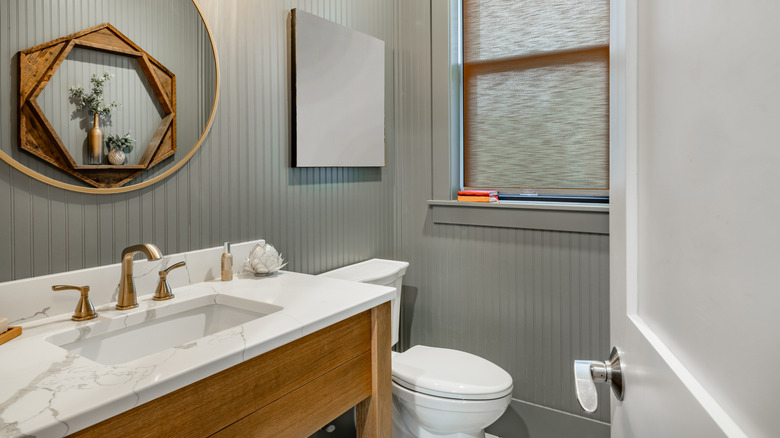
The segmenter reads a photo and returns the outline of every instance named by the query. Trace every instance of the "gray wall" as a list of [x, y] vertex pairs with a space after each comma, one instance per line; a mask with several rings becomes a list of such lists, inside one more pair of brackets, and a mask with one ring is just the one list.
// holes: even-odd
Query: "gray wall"
[[585, 415], [575, 400], [572, 367], [574, 359], [595, 359], [606, 357], [609, 351], [609, 264], [607, 235], [443, 224], [433, 223], [427, 200], [433, 199], [432, 146], [432, 82], [446, 79], [431, 76], [431, 2], [399, 1], [397, 6], [396, 75], [397, 86], [396, 121], [397, 201], [396, 224], [399, 258], [411, 262], [405, 279], [403, 348], [418, 344], [456, 348], [485, 357], [506, 369], [514, 377], [514, 399], [602, 421], [609, 421], [609, 400], [607, 391], [601, 391], [599, 403], [602, 408], [594, 415]]
[[[200, 2], [215, 34], [222, 76], [219, 110], [212, 131], [195, 157], [172, 177], [149, 188], [118, 195], [83, 195], [54, 188], [27, 177], [0, 160], [0, 282], [118, 262], [121, 249], [136, 242], [155, 242], [165, 254], [215, 246], [226, 240], [237, 241], [265, 238], [281, 250], [293, 271], [316, 273], [374, 256], [390, 257], [393, 251], [394, 163], [391, 159], [385, 168], [289, 169], [289, 99], [288, 20], [290, 8], [298, 7], [387, 41], [387, 154], [394, 154], [393, 62], [393, 4], [384, 0], [292, 1], [207, 1]], [[7, 119], [0, 121], [0, 142], [17, 144]], [[16, 88], [0, 90], [4, 104], [15, 98]], [[1, 64], [6, 68], [15, 52], [5, 47]], [[0, 14], [9, 15], [8, 2], [1, 2]], [[12, 44], [14, 40], [2, 34], [0, 46]]]

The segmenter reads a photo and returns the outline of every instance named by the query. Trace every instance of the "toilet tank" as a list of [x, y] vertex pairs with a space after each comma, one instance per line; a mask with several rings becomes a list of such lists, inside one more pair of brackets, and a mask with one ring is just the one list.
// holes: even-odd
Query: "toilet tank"
[[391, 320], [392, 340], [391, 345], [395, 345], [398, 341], [399, 334], [400, 314], [400, 303], [402, 279], [409, 265], [409, 262], [380, 259], [371, 259], [369, 260], [340, 268], [320, 274], [320, 276], [339, 279], [392, 287], [396, 288], [396, 295], [391, 301]]

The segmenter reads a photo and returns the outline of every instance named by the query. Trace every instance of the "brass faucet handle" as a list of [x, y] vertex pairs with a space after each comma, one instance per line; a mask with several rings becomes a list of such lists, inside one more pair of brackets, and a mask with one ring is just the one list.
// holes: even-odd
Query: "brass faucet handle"
[[96, 318], [98, 315], [88, 295], [90, 289], [89, 286], [56, 285], [51, 287], [53, 291], [74, 290], [80, 291], [81, 295], [75, 310], [74, 314], [71, 319], [75, 321], [83, 321]]
[[187, 264], [185, 263], [187, 262], [183, 261], [175, 264], [162, 271], [159, 272], [160, 276], [162, 277], [166, 275], [171, 271], [177, 268], [183, 267]]
[[158, 301], [162, 301], [174, 298], [171, 287], [167, 280], [168, 273], [174, 269], [182, 267], [186, 265], [186, 262], [182, 261], [175, 264], [165, 269], [158, 272], [160, 279], [154, 295], [153, 300]]

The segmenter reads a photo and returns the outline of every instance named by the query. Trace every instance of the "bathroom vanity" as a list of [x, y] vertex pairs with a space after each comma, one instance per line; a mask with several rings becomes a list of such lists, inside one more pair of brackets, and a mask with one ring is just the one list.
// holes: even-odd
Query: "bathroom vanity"
[[[23, 335], [0, 346], [0, 436], [151, 436], [182, 437], [212, 436], [307, 437], [356, 404], [358, 435], [372, 437], [391, 435], [390, 330], [390, 301], [395, 289], [337, 280], [281, 271], [274, 276], [262, 278], [244, 275], [230, 282], [204, 281], [174, 288], [175, 298], [167, 301], [151, 301], [150, 288], [139, 281], [139, 308], [126, 311], [114, 310], [114, 303], [95, 303], [99, 318], [82, 322], [70, 321], [71, 312], [22, 323]], [[257, 312], [258, 317], [181, 344], [150, 352], [138, 349], [166, 339], [168, 333], [188, 329], [186, 325], [177, 325], [186, 313], [216, 306], [232, 312]], [[0, 285], [0, 302], [8, 285], [28, 287], [56, 281], [56, 275]], [[159, 268], [177, 261], [175, 257], [160, 262]], [[157, 270], [136, 268], [136, 272], [147, 272]], [[93, 271], [95, 278], [108, 275]], [[109, 349], [122, 341], [121, 348]], [[174, 326], [162, 324], [173, 319]], [[191, 257], [190, 265], [199, 263]]]
[[108, 436], [189, 437], [204, 436], [227, 437], [247, 436], [258, 437], [308, 436], [351, 407], [358, 405], [357, 428], [360, 436], [387, 436], [381, 432], [389, 429], [390, 405], [381, 395], [390, 393], [389, 370], [389, 336], [383, 326], [389, 325], [389, 302], [340, 322], [149, 402], [72, 435], [76, 437], [103, 437]]

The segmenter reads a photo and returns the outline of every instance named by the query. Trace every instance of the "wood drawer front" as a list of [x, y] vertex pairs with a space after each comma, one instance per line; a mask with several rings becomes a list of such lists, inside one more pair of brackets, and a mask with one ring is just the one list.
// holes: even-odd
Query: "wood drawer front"
[[331, 419], [335, 418], [371, 395], [371, 352], [365, 352], [359, 356], [301, 387], [212, 436], [218, 438], [250, 437], [257, 438], [297, 438], [309, 436], [328, 424]]
[[[71, 435], [75, 437], [102, 437], [111, 436], [134, 437], [201, 437], [211, 435], [362, 354], [371, 351], [371, 311], [369, 310], [230, 368]], [[332, 418], [343, 412], [346, 408], [335, 414]]]

